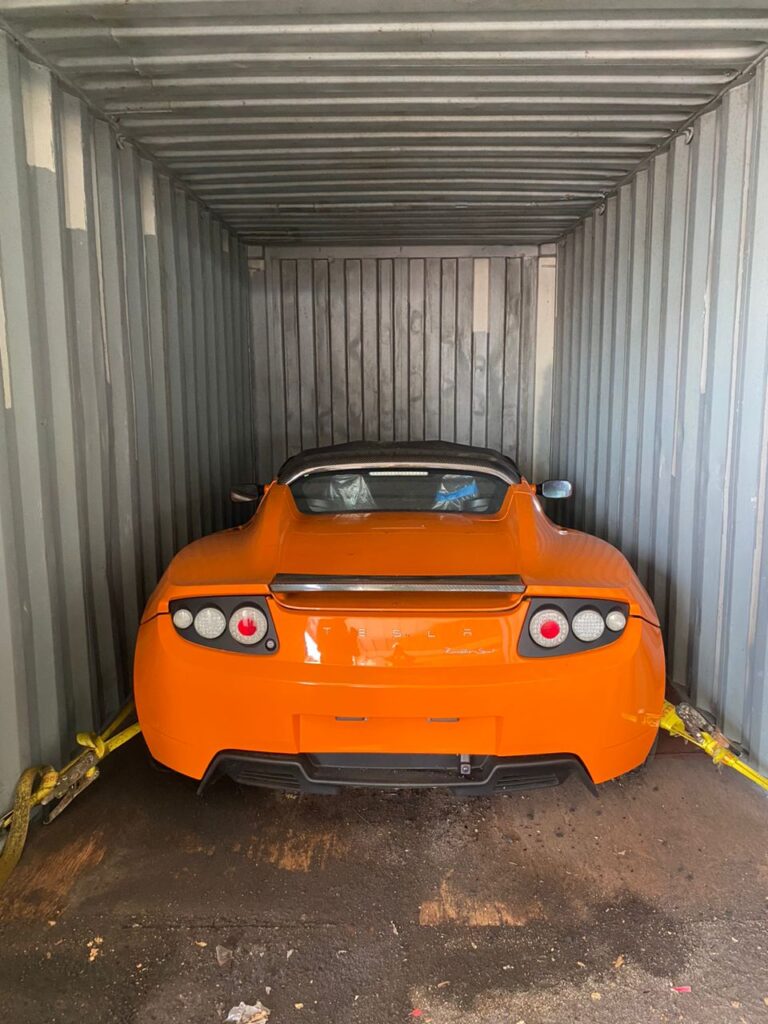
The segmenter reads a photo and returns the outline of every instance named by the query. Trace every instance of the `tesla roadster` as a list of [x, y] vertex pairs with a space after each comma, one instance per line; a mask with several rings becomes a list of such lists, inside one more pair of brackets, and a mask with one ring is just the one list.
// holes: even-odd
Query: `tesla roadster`
[[598, 538], [557, 526], [546, 516], [542, 499], [567, 497], [572, 489], [566, 480], [529, 484], [510, 459], [492, 450], [441, 442], [380, 444], [359, 442], [306, 451], [287, 460], [271, 484], [236, 487], [232, 499], [255, 502], [255, 513], [245, 525], [200, 539], [177, 553], [147, 604], [137, 636], [134, 695], [148, 750], [158, 762], [204, 783], [224, 774], [246, 784], [308, 792], [336, 792], [342, 786], [441, 786], [478, 794], [557, 784], [572, 770], [594, 785], [640, 767], [654, 745], [664, 697], [664, 653], [658, 618], [650, 599], [622, 553]]

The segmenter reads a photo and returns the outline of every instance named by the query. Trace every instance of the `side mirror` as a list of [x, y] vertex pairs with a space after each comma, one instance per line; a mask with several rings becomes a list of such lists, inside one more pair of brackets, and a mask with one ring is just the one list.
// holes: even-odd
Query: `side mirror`
[[258, 502], [263, 495], [265, 490], [264, 485], [260, 484], [246, 484], [233, 487], [230, 492], [230, 500], [237, 503], [245, 503]]
[[548, 480], [536, 485], [536, 493], [545, 498], [554, 499], [564, 499], [570, 497], [573, 492], [572, 484], [566, 480]]

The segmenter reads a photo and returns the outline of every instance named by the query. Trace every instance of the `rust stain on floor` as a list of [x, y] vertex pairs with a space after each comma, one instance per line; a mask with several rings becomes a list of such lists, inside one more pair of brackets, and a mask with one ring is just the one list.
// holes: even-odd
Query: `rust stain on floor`
[[[50, 828], [34, 823], [22, 863], [0, 900], [0, 967], [4, 1020], [37, 1020], [44, 997], [46, 1021], [69, 1024], [105, 1018], [115, 1006], [125, 1021], [206, 1024], [223, 1019], [229, 1007], [261, 999], [279, 1024], [374, 1024], [411, 1021], [415, 1007], [438, 1024], [502, 1024], [575, 1021], [608, 1024], [685, 1020], [686, 1024], [755, 1024], [764, 1017], [767, 988], [765, 874], [768, 827], [764, 799], [737, 778], [718, 777], [705, 759], [658, 757], [648, 777], [607, 785], [596, 799], [572, 779], [560, 789], [460, 801], [441, 791], [349, 791], [336, 798], [284, 796], [222, 783], [201, 803], [188, 780], [152, 771], [139, 744], [123, 748], [105, 763], [103, 780]], [[682, 984], [693, 990], [678, 997], [670, 988]]]
[[20, 864], [0, 899], [0, 917], [8, 919], [47, 919], [58, 913], [66, 906], [72, 888], [83, 873], [98, 866], [107, 854], [102, 832], [98, 831], [85, 838], [77, 838], [68, 843], [61, 849], [34, 863]]
[[324, 868], [331, 859], [340, 860], [347, 854], [347, 843], [332, 831], [323, 831], [312, 833], [299, 832], [289, 829], [286, 834], [280, 835], [274, 832], [258, 837], [254, 837], [247, 851], [247, 857], [252, 860], [269, 863], [285, 871], [307, 873], [313, 868]]
[[419, 923], [423, 926], [437, 926], [452, 924], [475, 927], [522, 927], [531, 920], [540, 917], [541, 911], [537, 905], [531, 906], [523, 912], [515, 911], [501, 900], [480, 898], [456, 891], [449, 878], [441, 880], [438, 897], [421, 903], [419, 910]]
[[216, 844], [201, 843], [197, 837], [191, 836], [185, 839], [182, 845], [183, 852], [189, 854], [200, 854], [205, 856], [212, 857], [216, 850]]

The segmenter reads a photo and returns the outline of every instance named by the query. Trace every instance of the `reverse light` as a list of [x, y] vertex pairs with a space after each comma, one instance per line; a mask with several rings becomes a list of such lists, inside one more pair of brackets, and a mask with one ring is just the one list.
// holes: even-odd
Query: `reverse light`
[[617, 609], [614, 609], [607, 614], [605, 621], [608, 629], [614, 632], [620, 632], [625, 628], [627, 620], [623, 612]]
[[572, 620], [572, 629], [575, 636], [584, 643], [592, 642], [598, 639], [603, 635], [605, 628], [605, 621], [600, 613], [594, 609], [586, 608], [576, 613]]
[[222, 612], [217, 608], [212, 606], [206, 606], [196, 613], [194, 620], [194, 627], [196, 632], [202, 637], [209, 640], [215, 639], [222, 635], [226, 627], [226, 619]]
[[192, 625], [194, 618], [193, 614], [186, 608], [180, 608], [173, 613], [173, 624], [179, 629], [188, 629], [190, 625]]
[[530, 621], [529, 632], [532, 639], [538, 646], [546, 648], [557, 647], [567, 639], [569, 632], [568, 620], [561, 612], [553, 608], [544, 608], [535, 613]]
[[245, 606], [236, 610], [229, 620], [229, 632], [233, 639], [244, 645], [253, 645], [259, 643], [264, 637], [268, 630], [267, 618], [261, 610], [254, 606]]

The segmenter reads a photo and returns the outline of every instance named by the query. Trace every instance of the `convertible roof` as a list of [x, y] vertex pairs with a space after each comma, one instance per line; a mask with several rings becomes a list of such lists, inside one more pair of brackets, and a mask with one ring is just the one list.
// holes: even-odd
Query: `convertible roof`
[[358, 441], [306, 450], [289, 458], [278, 471], [277, 483], [287, 484], [306, 473], [339, 468], [358, 468], [369, 465], [441, 467], [489, 472], [504, 479], [509, 483], [519, 483], [521, 478], [518, 468], [511, 459], [496, 450], [442, 441], [378, 442]]

